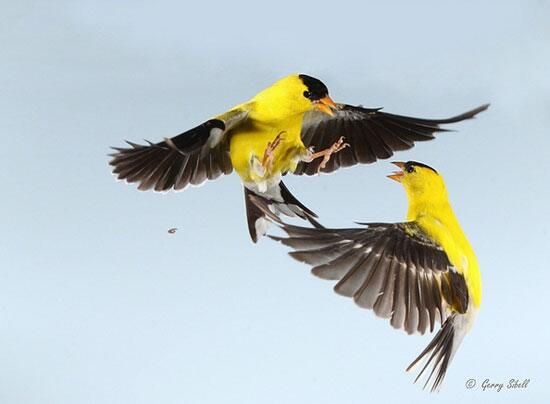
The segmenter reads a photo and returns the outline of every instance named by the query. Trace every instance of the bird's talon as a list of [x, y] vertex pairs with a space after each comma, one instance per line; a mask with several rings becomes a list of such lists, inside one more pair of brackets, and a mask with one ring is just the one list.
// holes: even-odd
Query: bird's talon
[[325, 168], [330, 159], [332, 155], [348, 147], [350, 147], [350, 143], [344, 143], [345, 137], [341, 136], [335, 143], [326, 149], [319, 152], [313, 153], [311, 149], [312, 148], [308, 149], [309, 155], [303, 160], [309, 162], [310, 162], [317, 158], [322, 157], [323, 159], [319, 165], [317, 170], [317, 174], [320, 174], [320, 171]]
[[280, 132], [275, 138], [272, 142], [268, 142], [261, 164], [266, 172], [270, 172], [272, 168], [273, 164], [274, 154], [275, 149], [279, 146], [282, 140], [282, 134], [285, 132]]

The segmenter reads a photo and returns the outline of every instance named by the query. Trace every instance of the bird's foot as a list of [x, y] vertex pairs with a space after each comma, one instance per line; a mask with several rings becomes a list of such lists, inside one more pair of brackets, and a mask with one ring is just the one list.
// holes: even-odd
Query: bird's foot
[[342, 135], [333, 145], [326, 149], [318, 152], [312, 153], [303, 160], [309, 163], [317, 158], [322, 157], [323, 159], [320, 164], [318, 168], [317, 173], [319, 174], [321, 170], [325, 168], [330, 159], [332, 155], [350, 146], [350, 143], [344, 143], [345, 139]]
[[273, 164], [274, 156], [274, 152], [280, 144], [282, 140], [282, 134], [285, 132], [280, 132], [275, 138], [272, 142], [268, 142], [262, 161], [262, 166], [266, 172], [271, 172]]

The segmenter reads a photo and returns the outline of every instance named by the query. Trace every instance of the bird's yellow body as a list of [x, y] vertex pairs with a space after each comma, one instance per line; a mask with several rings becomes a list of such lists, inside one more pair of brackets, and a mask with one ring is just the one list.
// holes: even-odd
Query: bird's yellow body
[[447, 191], [442, 177], [437, 173], [429, 168], [417, 167], [415, 175], [406, 175], [402, 181], [406, 191], [409, 202], [407, 220], [417, 222], [427, 235], [444, 249], [450, 261], [459, 273], [463, 274], [474, 308], [479, 308], [481, 301], [481, 278], [476, 256], [459, 223], [455, 216], [448, 199]]
[[[234, 168], [245, 183], [265, 181], [278, 177], [282, 173], [294, 170], [300, 159], [307, 151], [301, 139], [301, 127], [304, 114], [313, 108], [313, 104], [301, 94], [308, 89], [297, 75], [292, 75], [281, 80], [259, 93], [249, 101], [234, 108], [238, 110], [247, 110], [249, 114], [247, 121], [232, 133], [230, 141], [230, 157]], [[271, 167], [263, 175], [257, 171], [255, 166], [252, 162], [254, 158], [261, 161], [268, 145], [274, 141], [280, 134], [280, 143], [274, 151]], [[299, 96], [289, 97], [291, 93]]]

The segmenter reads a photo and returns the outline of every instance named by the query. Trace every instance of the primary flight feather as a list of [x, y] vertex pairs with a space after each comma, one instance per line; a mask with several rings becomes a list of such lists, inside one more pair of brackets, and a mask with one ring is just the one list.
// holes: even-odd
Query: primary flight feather
[[472, 118], [489, 106], [484, 105], [460, 115], [442, 120], [419, 119], [386, 113], [377, 108], [373, 109], [334, 103], [330, 97], [327, 87], [318, 79], [302, 74], [287, 76], [259, 93], [250, 100], [179, 135], [159, 142], [142, 145], [130, 142], [128, 148], [116, 148], [110, 163], [117, 178], [132, 183], [138, 183], [140, 190], [153, 189], [157, 191], [181, 190], [190, 185], [196, 185], [236, 170], [243, 184], [249, 232], [254, 242], [265, 230], [265, 214], [250, 202], [253, 195], [263, 198], [277, 214], [300, 217], [316, 224], [316, 215], [293, 196], [280, 179], [287, 172], [310, 175], [360, 163], [366, 164], [392, 156], [394, 152], [411, 148], [415, 142], [433, 139], [436, 132], [446, 131], [440, 126]]
[[352, 298], [359, 307], [373, 310], [378, 316], [388, 319], [393, 327], [405, 330], [408, 334], [432, 332], [438, 322], [441, 327], [432, 341], [407, 369], [411, 369], [418, 364], [424, 364], [415, 381], [430, 367], [424, 386], [431, 382], [431, 390], [436, 391], [440, 387], [450, 363], [464, 337], [473, 324], [481, 302], [481, 279], [476, 256], [451, 208], [443, 178], [432, 168], [419, 162], [394, 163], [403, 170], [388, 176], [401, 183], [405, 189], [409, 204], [406, 223], [358, 223], [366, 227], [341, 229], [307, 228], [286, 224], [274, 215], [262, 199], [253, 197], [253, 202], [272, 220], [280, 225], [289, 237], [270, 237], [292, 248], [291, 257], [312, 266], [312, 273], [322, 279], [338, 281], [333, 289], [339, 294]]

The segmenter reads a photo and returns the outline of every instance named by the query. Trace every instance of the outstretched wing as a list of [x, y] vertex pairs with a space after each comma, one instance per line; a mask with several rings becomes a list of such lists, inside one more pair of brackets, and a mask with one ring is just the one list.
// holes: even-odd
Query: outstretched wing
[[139, 183], [138, 189], [147, 190], [152, 188], [156, 191], [179, 190], [183, 189], [190, 184], [197, 185], [216, 178], [223, 174], [230, 174], [233, 169], [229, 156], [228, 135], [232, 129], [243, 123], [247, 119], [248, 111], [244, 109], [235, 109], [172, 138], [167, 138], [163, 141], [155, 144], [149, 142], [145, 145], [126, 142], [132, 147], [126, 148], [114, 148], [115, 152], [109, 164], [114, 167], [112, 172], [121, 180], [125, 180], [130, 183]]
[[[350, 146], [335, 154], [321, 172], [331, 172], [341, 167], [346, 167], [361, 163], [366, 164], [391, 157], [395, 151], [405, 150], [413, 147], [416, 141], [424, 141], [433, 139], [436, 132], [448, 131], [439, 125], [453, 123], [472, 118], [489, 107], [488, 103], [472, 110], [451, 118], [437, 120], [425, 119], [403, 116], [382, 112], [380, 108], [372, 109], [342, 104], [338, 104], [338, 108], [332, 117], [317, 110], [312, 110], [305, 114], [301, 132], [302, 141], [306, 147], [312, 147], [316, 150], [322, 150], [332, 146], [342, 135]], [[311, 175], [316, 174], [322, 159], [317, 159], [311, 162], [301, 162], [293, 173]]]
[[338, 281], [334, 288], [337, 293], [352, 298], [360, 307], [373, 310], [378, 316], [389, 319], [394, 328], [404, 329], [409, 334], [416, 332], [423, 334], [428, 328], [433, 331], [435, 321], [439, 320], [443, 324], [451, 307], [455, 312], [464, 313], [467, 309], [469, 299], [466, 285], [463, 275], [457, 272], [450, 262], [444, 250], [429, 238], [415, 222], [392, 224], [378, 223], [366, 224], [367, 228], [334, 229], [320, 228], [307, 228], [281, 224], [284, 231], [288, 234], [288, 238], [272, 237], [295, 250], [289, 253], [293, 258], [311, 265], [313, 274], [324, 279]]

